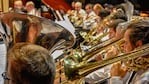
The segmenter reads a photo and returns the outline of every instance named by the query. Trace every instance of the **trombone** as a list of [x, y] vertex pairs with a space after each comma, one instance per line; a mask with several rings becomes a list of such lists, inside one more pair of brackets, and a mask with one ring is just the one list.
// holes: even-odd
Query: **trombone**
[[83, 62], [79, 63], [75, 62], [71, 57], [68, 57], [64, 59], [64, 64], [65, 74], [67, 77], [69, 81], [77, 80], [78, 79], [82, 78], [92, 72], [100, 68], [104, 68], [103, 67], [119, 61], [125, 61], [137, 58], [137, 57], [144, 56], [149, 54], [149, 44], [146, 44], [142, 46], [137, 48], [134, 50], [130, 52], [124, 53], [117, 56], [118, 57], [111, 58], [97, 62], [87, 63], [81, 63]]
[[[87, 61], [88, 59], [92, 57], [98, 53], [99, 53], [104, 50], [105, 50], [111, 46], [114, 45], [118, 46], [119, 49], [120, 47], [120, 45], [124, 43], [124, 39], [119, 39], [114, 38], [110, 39], [102, 43], [95, 45], [88, 50], [85, 54], [82, 59], [83, 61]], [[119, 50], [121, 51], [120, 48]]]

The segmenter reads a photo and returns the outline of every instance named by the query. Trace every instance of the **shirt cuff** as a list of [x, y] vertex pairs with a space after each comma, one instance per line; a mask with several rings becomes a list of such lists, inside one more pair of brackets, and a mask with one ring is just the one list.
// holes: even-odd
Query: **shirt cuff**
[[109, 83], [110, 84], [123, 84], [123, 81], [121, 77], [117, 76], [114, 76], [110, 78]]

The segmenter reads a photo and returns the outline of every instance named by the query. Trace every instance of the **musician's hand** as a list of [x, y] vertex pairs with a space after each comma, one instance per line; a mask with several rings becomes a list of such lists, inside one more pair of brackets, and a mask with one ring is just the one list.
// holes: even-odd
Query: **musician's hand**
[[111, 76], [115, 76], [124, 77], [127, 72], [126, 70], [122, 68], [121, 62], [117, 62], [116, 64], [115, 62], [111, 68], [110, 72]]
[[101, 55], [99, 55], [95, 57], [96, 62], [97, 61], [101, 61], [103, 59]]
[[101, 20], [101, 18], [100, 17], [96, 17], [95, 21], [98, 22], [102, 21]]
[[105, 54], [105, 59], [111, 58], [117, 56], [118, 52], [117, 47], [116, 49], [113, 45], [108, 51], [106, 55]]

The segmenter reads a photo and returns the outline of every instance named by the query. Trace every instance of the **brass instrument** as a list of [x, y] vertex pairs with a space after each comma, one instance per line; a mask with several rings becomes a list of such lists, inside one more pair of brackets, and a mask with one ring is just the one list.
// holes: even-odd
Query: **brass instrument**
[[83, 77], [96, 70], [100, 68], [104, 68], [103, 67], [119, 61], [125, 61], [137, 58], [137, 57], [144, 56], [149, 54], [149, 44], [146, 44], [142, 46], [137, 48], [134, 50], [133, 51], [121, 54], [116, 57], [107, 59], [102, 61], [89, 63], [79, 63], [74, 60], [69, 56], [68, 57], [64, 59], [64, 64], [65, 74], [68, 78], [68, 81], [72, 81], [83, 78]]
[[80, 63], [88, 63], [86, 62], [90, 61], [91, 58], [100, 53], [104, 50], [106, 50], [106, 53], [108, 51], [107, 48], [109, 48], [109, 47], [114, 45], [115, 46], [118, 48], [118, 51], [122, 51], [120, 47], [121, 43], [122, 45], [124, 41], [123, 39], [113, 39], [115, 38], [111, 39], [100, 44], [94, 46], [87, 51], [83, 52], [79, 52], [82, 50], [78, 49], [73, 50], [71, 54], [67, 55], [69, 59], [70, 58], [73, 60], [75, 60], [75, 62]]
[[101, 23], [100, 24], [93, 26], [88, 33], [84, 32], [80, 32], [80, 35], [84, 38], [84, 42], [83, 40], [82, 44], [87, 45], [91, 45], [99, 43], [103, 37], [107, 36], [109, 33], [110, 32], [103, 32], [103, 34], [102, 35], [98, 34], [97, 33], [98, 29], [97, 31], [97, 26], [98, 28]]
[[83, 25], [83, 16], [84, 18], [83, 14], [78, 13], [77, 14], [75, 10], [74, 13], [75, 14], [70, 15], [69, 18], [71, 22], [72, 22], [75, 27], [82, 27]]
[[103, 37], [107, 36], [109, 33], [110, 32], [106, 32], [101, 35], [98, 35], [94, 36], [89, 34], [85, 36], [87, 37], [85, 39], [82, 43], [82, 45], [94, 45], [99, 43]]
[[[7, 37], [2, 38], [5, 40], [6, 40], [5, 44], [9, 44], [13, 45], [14, 43], [23, 42], [28, 42], [32, 43], [37, 44], [46, 48], [51, 52], [52, 52], [58, 49], [65, 49], [67, 45], [67, 49], [68, 48], [72, 47], [75, 42], [75, 39], [73, 35], [67, 30], [61, 26], [57, 24], [50, 20], [43, 18], [36, 17], [31, 15], [24, 14], [12, 13], [2, 13], [0, 18], [0, 22], [4, 24], [4, 26], [2, 26], [2, 30], [4, 30], [4, 32], [0, 31], [1, 32]], [[8, 49], [10, 46], [11, 45], [8, 45]], [[64, 36], [67, 35], [68, 37]], [[7, 40], [8, 39], [10, 40]]]
[[[103, 38], [109, 34], [109, 32], [106, 32], [101, 35], [95, 35], [97, 31], [96, 32], [96, 28], [94, 28], [90, 30], [89, 33], [88, 33], [84, 36], [84, 40], [81, 44], [80, 42], [80, 49], [81, 47], [80, 51], [82, 54], [83, 56], [87, 51], [88, 53], [89, 49], [94, 48], [92, 47], [96, 47], [95, 46], [100, 44], [102, 39]], [[81, 34], [83, 34], [82, 31]]]
[[88, 50], [82, 58], [84, 59], [81, 59], [85, 62], [86, 61], [90, 58], [92, 57], [96, 54], [102, 51], [103, 50], [104, 50], [113, 45], [114, 45], [118, 46], [119, 49], [119, 46], [125, 41], [122, 39], [117, 39], [113, 38], [97, 45], [95, 45]]
[[[71, 65], [72, 62], [73, 67], [72, 65], [71, 67], [71, 68], [75, 68], [73, 75], [74, 73], [74, 75], [76, 74], [75, 71], [76, 70], [78, 70], [74, 67], [76, 67], [75, 65], [79, 66], [83, 66], [88, 64], [88, 60], [89, 62], [91, 58], [96, 56], [97, 55], [102, 53], [103, 52], [107, 52], [109, 48], [109, 47], [113, 46], [117, 46], [116, 47], [120, 53], [123, 52], [121, 48], [122, 48], [121, 45], [122, 43], [123, 45], [124, 40], [122, 39], [117, 39], [113, 38], [102, 43], [98, 44], [99, 43], [95, 44], [93, 44], [89, 42], [93, 42], [99, 39], [100, 40], [103, 36], [104, 38], [104, 35], [93, 41], [92, 40], [93, 35], [96, 34], [96, 28], [93, 28], [93, 30], [92, 28], [88, 34], [86, 34], [85, 41], [79, 45], [81, 46], [85, 46], [83, 45], [87, 46], [83, 43], [87, 42], [85, 43], [92, 44], [88, 46], [90, 47], [86, 46], [88, 47], [86, 51], [85, 49], [82, 53], [83, 48], [82, 50], [78, 49], [76, 49], [72, 51], [74, 53], [69, 54], [69, 56], [64, 59], [66, 60], [68, 59], [70, 61], [68, 62], [69, 61], [67, 61], [70, 65]], [[72, 82], [75, 82], [75, 83], [73, 84], [83, 84], [79, 82], [79, 83], [78, 82], [76, 83], [76, 81], [79, 81], [82, 80], [82, 78], [79, 80], [79, 79]], [[78, 77], [75, 77], [73, 78], [72, 76], [72, 79], [70, 78], [71, 80], [65, 84], [73, 83], [71, 82], [70, 81], [76, 78]], [[63, 70], [68, 72], [69, 74], [70, 72], [71, 71], [67, 70], [64, 68], [65, 66], [63, 68], [66, 70]], [[109, 78], [104, 78], [106, 79], [110, 78], [108, 77]], [[90, 66], [92, 66], [91, 64]], [[86, 70], [85, 68], [84, 70]], [[106, 36], [106, 33], [105, 34]], [[70, 63], [69, 62], [71, 62], [71, 63]], [[67, 67], [67, 64], [66, 66]], [[78, 73], [77, 75], [78, 76]]]
[[[87, 63], [90, 59], [91, 58], [95, 56], [93, 55], [95, 55], [103, 50], [105, 50], [105, 49], [110, 47], [108, 46], [111, 46], [115, 44], [117, 46], [118, 45], [119, 46], [120, 44], [124, 42], [122, 38], [121, 40], [119, 39], [111, 39], [100, 44], [98, 44], [100, 40], [101, 39], [108, 34], [108, 32], [104, 33], [104, 34], [100, 36], [96, 39], [93, 41], [92, 42], [94, 42], [94, 41], [97, 42], [96, 40], [99, 40], [98, 43], [93, 45], [92, 43], [90, 49], [89, 47], [87, 51], [83, 51], [83, 48], [82, 50], [79, 48], [72, 50], [72, 51], [68, 56], [67, 54], [69, 60], [70, 59], [75, 61], [73, 64], [73, 62], [72, 60], [70, 64], [72, 64], [76, 65], [74, 63], [78, 63], [76, 64], [83, 63]], [[95, 33], [92, 29], [88, 34], [88, 36], [93, 35]], [[63, 67], [59, 69], [62, 70], [62, 72], [65, 66], [61, 66]], [[81, 42], [80, 47], [85, 45], [82, 43]], [[65, 68], [64, 72], [66, 70]], [[69, 82], [65, 83], [67, 84]], [[85, 40], [84, 42], [86, 42]], [[120, 47], [118, 47], [116, 47], [118, 48]], [[79, 79], [78, 81], [80, 81]], [[72, 81], [74, 82], [76, 81]], [[77, 83], [73, 83], [75, 84]]]
[[[92, 27], [88, 33], [84, 32], [80, 32], [80, 34], [84, 39], [86, 42], [89, 42], [89, 37], [90, 39], [92, 35], [93, 36], [96, 32], [96, 27], [93, 27], [93, 29]], [[84, 33], [85, 33], [85, 34], [84, 35]]]
[[[110, 45], [112, 42], [113, 41], [115, 40], [111, 40], [107, 42], [107, 41], [103, 43], [101, 44], [103, 45], [98, 46], [98, 48], [97, 47], [97, 45], [100, 45], [98, 44], [100, 40], [108, 34], [108, 32], [107, 32], [105, 33], [104, 34], [99, 36], [95, 39], [91, 41], [90, 39], [89, 44], [87, 41], [88, 40], [83, 41], [80, 45], [80, 47], [73, 50], [72, 51], [71, 55], [70, 53], [69, 56], [74, 56], [72, 57], [80, 62], [82, 61], [82, 59], [87, 55], [85, 54], [89, 54], [86, 56], [90, 55], [90, 51], [91, 53], [93, 49], [94, 52], [95, 48], [97, 49], [98, 49], [102, 48], [101, 51], [103, 48], [104, 47]], [[94, 34], [94, 31], [96, 30], [90, 29], [92, 30], [88, 33], [86, 38], [89, 38], [90, 35]], [[87, 51], [85, 50], [84, 49], [85, 46], [87, 49]], [[95, 44], [94, 45], [92, 44], [94, 41]], [[88, 44], [87, 46], [85, 43], [88, 43]]]
[[[66, 62], [69, 63], [71, 66], [71, 64], [74, 65], [78, 65], [79, 67], [80, 63], [82, 65], [89, 63], [87, 62], [90, 61], [90, 58], [95, 57], [93, 56], [99, 53], [103, 51], [101, 50], [104, 50], [108, 48], [110, 48], [108, 47], [116, 44], [116, 47], [118, 45], [117, 49], [118, 48], [120, 47], [118, 46], [124, 42], [124, 40], [122, 39], [117, 39], [119, 40], [115, 39], [111, 39], [107, 41], [100, 44], [99, 43], [97, 47], [97, 45], [90, 49], [91, 50], [86, 53], [85, 54], [79, 51], [81, 50], [77, 49], [76, 49], [71, 52], [72, 53], [66, 56], [68, 57], [64, 58], [65, 60], [64, 59], [64, 68], [63, 66], [61, 70], [64, 69], [65, 72], [68, 72], [66, 71], [71, 72], [69, 70], [65, 68], [66, 67], [69, 65], [67, 65], [65, 67], [65, 61], [66, 63], [65, 59], [66, 60], [68, 61]], [[76, 80], [78, 81], [74, 80], [76, 81], [72, 81], [76, 83], [73, 84], [83, 84], [81, 83], [76, 82], [81, 80]], [[65, 83], [68, 84], [69, 84], [69, 82]], [[117, 50], [120, 51], [119, 49]]]
[[[28, 42], [39, 45], [49, 50], [49, 55], [51, 55], [55, 50], [66, 49], [67, 49], [73, 46], [75, 42], [75, 39], [71, 32], [69, 31], [65, 28], [55, 23], [51, 20], [40, 17], [33, 16], [31, 15], [15, 13], [3, 13], [1, 14], [0, 15], [0, 35], [4, 41], [5, 45], [6, 43], [7, 49], [5, 50], [9, 50], [9, 48], [13, 46], [16, 43], [24, 42]], [[5, 66], [4, 64], [4, 68], [8, 69], [7, 68], [7, 61]], [[59, 67], [62, 68], [64, 67]], [[7, 70], [6, 71], [7, 73]]]

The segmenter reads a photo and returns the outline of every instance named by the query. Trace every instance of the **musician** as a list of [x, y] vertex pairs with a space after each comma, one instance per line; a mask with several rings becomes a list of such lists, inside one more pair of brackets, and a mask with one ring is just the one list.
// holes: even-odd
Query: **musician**
[[82, 9], [82, 3], [80, 2], [76, 2], [75, 5], [76, 14], [79, 13], [83, 15], [87, 13], [84, 11], [86, 10]]
[[110, 11], [106, 10], [101, 10], [100, 14], [99, 12], [100, 21], [104, 20], [109, 14], [110, 16]]
[[75, 9], [75, 3], [77, 2], [73, 1], [71, 3], [71, 10], [68, 10], [67, 13], [69, 15], [73, 14]]
[[[122, 66], [121, 63], [115, 63], [111, 69], [110, 74], [111, 72], [111, 76], [112, 76], [110, 80], [110, 84], [147, 84], [149, 83], [148, 79], [149, 76], [148, 71], [149, 73], [149, 68], [148, 66], [149, 62], [147, 61], [149, 58], [148, 56], [143, 56], [139, 57], [131, 60], [133, 60], [132, 62], [128, 62], [126, 66], [125, 64], [125, 69], [123, 64]], [[135, 49], [136, 48], [149, 43], [149, 39], [148, 41], [149, 35], [149, 20], [142, 20], [140, 21], [134, 22], [132, 23], [128, 26], [124, 35], [124, 41], [125, 39], [124, 48], [125, 52], [129, 52]]]
[[101, 11], [105, 10], [104, 9], [101, 4], [97, 4], [99, 3], [95, 4], [93, 7], [93, 10], [97, 16], [96, 20], [98, 21], [96, 22], [100, 22], [101, 21], [101, 17], [99, 16]]
[[93, 5], [92, 4], [88, 4], [85, 6], [85, 10], [87, 14], [86, 15], [83, 19], [83, 29], [90, 30], [93, 26], [97, 25], [97, 24], [96, 20], [97, 16], [93, 10]]
[[66, 15], [67, 14], [69, 16], [73, 15], [75, 8], [75, 2], [72, 2], [71, 7], [71, 9], [67, 11]]
[[[117, 34], [119, 33], [117, 29], [120, 28], [117, 26], [121, 23], [124, 23], [125, 21], [126, 20], [118, 19], [113, 19], [115, 20], [111, 20], [109, 23], [108, 25], [107, 23], [107, 26], [109, 30], [109, 38], [112, 39], [112, 38], [119, 39], [123, 37], [123, 33], [119, 34], [119, 37]], [[107, 52], [104, 57], [104, 59], [107, 59], [117, 55], [118, 53], [118, 51], [116, 47], [114, 46], [110, 47], [109, 47]], [[97, 56], [96, 59], [97, 60], [99, 61]], [[116, 35], [117, 35], [117, 36], [116, 37]], [[99, 57], [100, 57], [100, 56], [99, 55]]]
[[109, 23], [107, 25], [109, 29], [109, 38], [112, 38], [116, 36], [116, 29], [119, 23], [122, 23], [126, 21], [122, 19], [116, 19], [109, 21]]
[[82, 27], [83, 25], [83, 19], [85, 15], [86, 17], [86, 13], [84, 9], [82, 9], [82, 3], [80, 2], [76, 2], [75, 5], [75, 9], [72, 15], [71, 13], [69, 16], [70, 20], [74, 25], [76, 27]]
[[26, 2], [25, 6], [26, 8], [27, 14], [38, 16], [41, 16], [40, 10], [37, 10], [35, 7], [35, 5], [33, 1], [30, 1]]
[[[109, 66], [107, 66], [102, 69], [100, 69], [92, 73], [85, 77], [85, 81], [90, 84], [92, 84], [98, 81], [99, 80], [100, 80], [109, 76], [110, 71], [111, 67], [111, 65]], [[99, 61], [107, 59], [115, 56], [119, 54], [117, 53], [119, 53], [117, 48], [114, 46], [111, 47], [111, 45], [107, 50], [105, 54], [103, 54], [95, 56], [95, 61]], [[116, 32], [118, 24], [125, 22], [124, 20], [120, 19], [114, 19], [116, 20], [112, 20], [109, 25], [106, 26], [108, 26], [110, 30], [109, 35], [110, 38], [120, 39], [122, 37], [116, 37], [117, 30]], [[107, 83], [107, 81], [103, 81], [106, 83]]]
[[13, 8], [9, 8], [9, 12], [10, 12], [23, 13], [24, 12], [24, 8], [22, 0], [15, 0], [14, 3], [14, 4]]
[[104, 9], [101, 4], [98, 4], [98, 3], [94, 5], [93, 8], [94, 11], [97, 16], [99, 15], [102, 10], [104, 10]]
[[49, 54], [49, 51], [42, 47], [34, 44], [26, 43], [16, 43], [8, 52], [8, 74], [4, 73], [2, 74], [4, 75], [8, 75], [4, 78], [8, 80], [9, 84], [53, 84], [55, 76], [55, 65], [53, 59]]
[[118, 9], [114, 12], [111, 13], [108, 17], [109, 20], [118, 19], [128, 20], [127, 19], [128, 17], [126, 15], [124, 11], [125, 10], [123, 10], [120, 8]]

